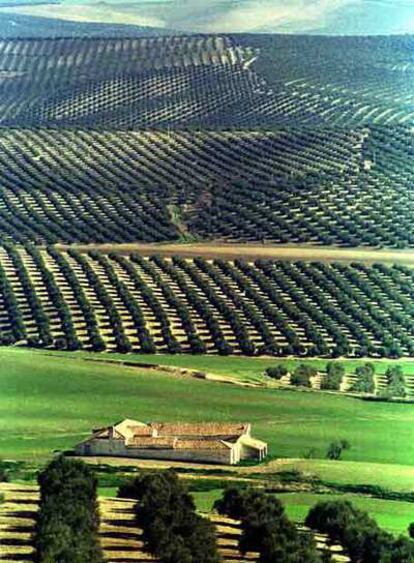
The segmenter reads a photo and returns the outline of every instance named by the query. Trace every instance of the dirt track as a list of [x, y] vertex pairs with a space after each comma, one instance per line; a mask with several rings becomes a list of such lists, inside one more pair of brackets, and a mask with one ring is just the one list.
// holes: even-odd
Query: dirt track
[[[268, 245], [236, 244], [210, 242], [212, 243], [170, 244], [146, 244], [140, 243], [72, 245], [71, 247], [82, 252], [87, 252], [91, 250], [97, 250], [104, 253], [115, 252], [122, 254], [128, 254], [132, 252], [137, 252], [146, 256], [156, 254], [167, 257], [174, 255], [179, 255], [183, 257], [195, 257], [231, 259], [240, 258], [248, 260], [253, 260], [261, 258], [266, 259], [316, 261], [324, 261], [328, 262], [339, 261], [350, 262], [355, 261], [366, 262], [399, 263], [414, 267], [414, 250], [378, 249], [365, 247], [353, 248], [326, 247], [320, 246]], [[59, 250], [67, 249], [68, 245], [55, 245]]]

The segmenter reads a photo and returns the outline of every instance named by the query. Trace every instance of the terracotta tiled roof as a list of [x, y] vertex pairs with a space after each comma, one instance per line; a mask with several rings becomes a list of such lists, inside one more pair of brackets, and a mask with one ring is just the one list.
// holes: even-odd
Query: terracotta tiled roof
[[175, 444], [174, 449], [189, 450], [225, 450], [230, 448], [232, 446], [226, 444], [222, 441], [218, 440], [196, 440], [198, 439], [191, 440], [187, 440], [177, 439]]
[[128, 429], [131, 430], [134, 436], [152, 436], [153, 432], [153, 429], [148, 425], [142, 426], [144, 425], [139, 425], [141, 426], [129, 426]]
[[202, 423], [151, 423], [151, 427], [157, 430], [159, 436], [187, 436], [204, 437], [239, 436], [247, 432], [248, 424]]
[[[158, 423], [142, 424], [128, 419], [118, 425], [97, 429], [90, 439], [109, 439], [109, 437], [125, 440], [126, 447], [141, 449], [169, 449], [192, 450], [221, 450], [230, 448], [242, 436], [247, 437], [246, 435], [249, 425], [240, 423], [219, 423], [215, 422], [205, 423]], [[116, 430], [123, 425], [123, 432]], [[124, 432], [127, 427], [128, 432]]]
[[127, 441], [126, 445], [127, 447], [142, 448], [146, 448], [157, 449], [155, 448], [164, 449], [173, 449], [177, 438], [173, 437], [159, 437], [137, 436]]

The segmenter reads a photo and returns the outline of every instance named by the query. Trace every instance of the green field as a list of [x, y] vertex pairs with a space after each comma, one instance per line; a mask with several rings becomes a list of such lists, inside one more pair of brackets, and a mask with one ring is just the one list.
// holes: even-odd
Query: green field
[[[346, 396], [259, 387], [249, 388], [173, 375], [155, 370], [98, 361], [87, 361], [79, 354], [47, 354], [23, 349], [0, 348], [0, 455], [3, 459], [22, 460], [36, 467], [45, 462], [54, 452], [69, 449], [88, 434], [92, 427], [109, 424], [125, 417], [150, 420], [247, 420], [253, 424], [254, 435], [269, 442], [271, 459], [266, 465], [237, 468], [237, 474], [250, 473], [251, 478], [274, 479], [279, 471], [299, 470], [304, 477], [315, 476], [321, 480], [335, 485], [354, 484], [371, 484], [395, 491], [412, 491], [414, 483], [414, 407], [408, 404], [366, 402]], [[244, 379], [257, 378], [269, 361], [256, 359], [167, 356], [143, 357], [137, 355], [138, 360], [200, 369]], [[351, 495], [359, 507], [366, 509], [385, 527], [394, 532], [402, 532], [414, 517], [413, 503], [381, 500], [362, 495]], [[302, 519], [311, 505], [322, 496], [311, 493], [283, 494], [289, 514], [296, 519]], [[329, 462], [324, 459], [327, 446], [332, 439], [348, 439], [352, 446], [341, 462]], [[194, 493], [199, 510], [208, 510], [221, 490]], [[101, 489], [102, 495], [115, 495], [116, 489], [109, 485]], [[315, 449], [315, 459], [299, 459], [311, 448]], [[114, 357], [103, 354], [100, 360]], [[135, 358], [129, 354], [128, 361]]]
[[407, 533], [408, 526], [413, 520], [414, 515], [413, 504], [408, 502], [390, 501], [372, 498], [366, 498], [355, 495], [326, 495], [285, 493], [277, 496], [285, 503], [289, 516], [296, 521], [302, 521], [306, 516], [310, 508], [318, 502], [328, 500], [346, 499], [350, 501], [358, 508], [367, 512], [377, 521], [380, 526], [385, 528], [394, 533]]
[[[254, 434], [269, 442], [271, 455], [275, 457], [301, 457], [311, 448], [315, 448], [317, 457], [323, 458], [328, 444], [333, 439], [348, 439], [353, 447], [346, 454], [347, 460], [410, 465], [414, 464], [414, 410], [412, 405], [363, 402], [353, 398], [316, 393], [269, 389], [246, 389], [235, 386], [173, 376], [155, 371], [88, 361], [72, 356], [69, 361], [27, 350], [4, 348], [0, 352], [0, 449], [4, 458], [35, 460], [48, 458], [53, 450], [62, 450], [70, 448], [87, 435], [92, 427], [108, 424], [124, 417], [132, 417], [143, 420], [247, 420], [253, 424]], [[226, 361], [230, 367], [231, 360], [211, 358], [213, 370], [217, 367], [213, 362]], [[164, 358], [158, 355], [157, 362], [163, 362]]]
[[[68, 355], [73, 358], [106, 359], [142, 363], [159, 364], [203, 371], [229, 377], [246, 382], [262, 382], [264, 378], [264, 372], [267, 367], [277, 364], [284, 364], [288, 369], [296, 367], [298, 362], [311, 365], [320, 370], [324, 370], [328, 361], [337, 361], [345, 366], [347, 373], [353, 373], [357, 367], [368, 361], [375, 366], [376, 373], [381, 374], [385, 373], [389, 367], [397, 364], [401, 366], [406, 375], [414, 375], [414, 359], [391, 360], [383, 359], [377, 360], [341, 359], [337, 360], [317, 359], [264, 358], [229, 356], [194, 355], [184, 354], [171, 355], [165, 354], [123, 354], [111, 353], [110, 356], [84, 352], [76, 352]], [[68, 357], [67, 353], [57, 352], [49, 352], [54, 355]]]
[[[368, 512], [372, 518], [376, 520], [380, 526], [395, 534], [406, 534], [409, 525], [413, 520], [414, 516], [413, 503], [394, 501], [386, 501], [381, 499], [367, 498], [352, 494], [342, 495], [330, 495], [306, 493], [285, 493], [276, 495], [284, 503], [287, 513], [291, 519], [298, 522], [302, 522], [305, 518], [310, 508], [320, 501], [343, 499], [349, 500], [354, 505], [360, 509]], [[209, 512], [214, 504], [214, 501], [221, 497], [223, 491], [218, 489], [206, 492], [193, 493], [198, 509], [203, 512]]]
[[414, 490], [414, 466], [382, 463], [370, 463], [351, 461], [334, 461], [315, 459], [309, 459], [291, 460], [287, 459], [274, 461], [255, 469], [255, 473], [272, 473], [276, 471], [296, 471], [308, 477], [316, 477], [322, 481], [333, 485], [360, 484], [369, 484], [389, 490], [400, 492], [409, 492]]

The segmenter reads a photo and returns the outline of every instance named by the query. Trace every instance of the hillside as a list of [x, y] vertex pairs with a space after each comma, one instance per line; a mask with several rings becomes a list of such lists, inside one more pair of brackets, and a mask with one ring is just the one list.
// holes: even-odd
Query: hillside
[[404, 266], [393, 266], [331, 263], [277, 262], [259, 260], [253, 262], [194, 259], [130, 256], [91, 254], [7, 246], [0, 249], [0, 270], [2, 307], [1, 330], [3, 344], [24, 343], [32, 346], [127, 352], [181, 352], [255, 355], [254, 354], [326, 356], [384, 356], [392, 358], [414, 355], [412, 333], [414, 311], [411, 299], [414, 289], [414, 271]]
[[412, 37], [340, 38], [265, 36], [177, 36], [170, 37], [136, 38], [5, 39], [0, 43], [1, 92], [0, 97], [1, 125], [24, 126], [52, 126], [130, 128], [210, 127], [229, 128], [235, 127], [264, 128], [286, 125], [304, 124], [354, 127], [371, 124], [394, 125], [412, 125], [414, 118]]
[[414, 100], [413, 93], [414, 65], [412, 56], [414, 35], [372, 37], [335, 37], [249, 34], [245, 36], [237, 36], [240, 43], [259, 50], [259, 55], [254, 67], [255, 71], [265, 80], [268, 90], [267, 99], [244, 118], [250, 117], [265, 126], [271, 123], [285, 124], [290, 123], [322, 125], [328, 124], [348, 127], [360, 124], [412, 124], [414, 117]]
[[[269, 459], [260, 465], [229, 468], [177, 465], [207, 511], [231, 480], [283, 494], [296, 522], [302, 521], [309, 507], [322, 497], [351, 499], [394, 532], [406, 533], [412, 510], [414, 359], [414, 37], [332, 37], [245, 35], [172, 35], [152, 29], [57, 22], [4, 15], [0, 8], [0, 457], [0, 477], [34, 484], [37, 470], [55, 453], [71, 450], [94, 429], [118, 419], [181, 421], [248, 421], [269, 445]], [[31, 531], [37, 508], [37, 490], [0, 483], [7, 502], [0, 497], [0, 561], [32, 561]], [[131, 531], [132, 509], [129, 502], [102, 499], [101, 540], [109, 562], [154, 561], [143, 549], [139, 530]], [[137, 460], [97, 459], [100, 486], [112, 495], [123, 478], [138, 471]], [[244, 558], [237, 552], [238, 523], [219, 521], [218, 535], [224, 563], [258, 560], [255, 554]], [[9, 38], [1, 30], [14, 28]]]
[[[0, 367], [1, 388], [0, 403], [0, 448], [4, 459], [13, 460], [11, 479], [15, 482], [34, 483], [37, 471], [53, 456], [52, 452], [68, 450], [89, 435], [92, 428], [107, 425], [127, 415], [139, 420], [194, 421], [251, 421], [255, 435], [268, 442], [271, 456], [267, 464], [249, 467], [216, 467], [185, 463], [177, 464], [177, 469], [199, 498], [200, 506], [207, 511], [226, 485], [243, 481], [260, 486], [265, 480], [270, 489], [281, 492], [291, 490], [284, 496], [292, 519], [302, 520], [310, 506], [316, 503], [321, 492], [334, 498], [346, 491], [354, 491], [346, 497], [369, 513], [384, 527], [395, 533], [405, 533], [412, 519], [413, 445], [412, 436], [413, 412], [411, 404], [365, 401], [337, 394], [304, 392], [266, 387], [246, 388], [162, 371], [158, 364], [185, 365], [196, 370], [208, 369], [214, 373], [221, 363], [233, 377], [239, 377], [241, 368], [259, 373], [267, 366], [276, 364], [274, 359], [192, 356], [122, 356], [123, 362], [111, 362], [112, 355], [56, 353], [2, 347]], [[161, 466], [153, 461], [107, 458], [90, 460], [103, 465], [98, 470], [101, 487], [107, 488], [105, 494], [112, 496], [121, 479], [134, 475], [137, 467], [150, 468]], [[353, 445], [341, 462], [324, 459], [330, 441], [345, 438]], [[412, 362], [400, 362], [405, 372], [414, 373]], [[155, 369], [139, 366], [141, 361], [158, 363]], [[377, 361], [378, 372], [394, 362]], [[311, 449], [313, 458], [299, 460]], [[391, 492], [398, 493], [393, 501]]]
[[115, 37], [111, 38], [86, 37], [5, 39], [0, 44], [0, 239], [12, 242], [61, 243], [106, 243], [205, 240], [364, 246], [414, 247], [413, 208], [411, 194], [414, 167], [413, 122], [414, 118], [412, 37], [340, 38], [239, 35], [211, 35], [139, 37]]
[[[40, 16], [25, 15], [13, 11], [13, 0], [0, 1], [0, 37], [9, 39], [14, 38], [18, 39], [27, 38], [54, 38], [63, 37], [67, 38], [94, 37], [100, 38], [129, 37], [150, 37], [162, 35], [176, 35], [180, 32], [169, 29], [134, 25], [68, 21], [52, 18], [50, 13]], [[34, 0], [33, 4], [39, 6], [38, 2]], [[23, 0], [22, 4], [28, 4]]]
[[352, 129], [301, 127], [296, 126], [264, 131], [143, 131], [25, 128], [0, 128], [0, 239], [21, 242], [123, 242], [204, 239], [330, 244], [404, 247], [414, 245], [413, 205], [411, 190], [414, 179], [413, 130], [408, 127], [357, 127]]
[[248, 66], [253, 54], [249, 48], [242, 48], [225, 36], [158, 37], [122, 39], [46, 39], [5, 40], [0, 43], [0, 66], [2, 70], [2, 87], [0, 99], [1, 118], [0, 125], [101, 127], [112, 128], [145, 128], [193, 125], [207, 127], [235, 123], [244, 106], [256, 97], [257, 79]]

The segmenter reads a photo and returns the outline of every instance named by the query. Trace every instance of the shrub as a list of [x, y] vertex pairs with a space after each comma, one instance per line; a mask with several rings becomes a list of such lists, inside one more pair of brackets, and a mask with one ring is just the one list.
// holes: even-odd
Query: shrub
[[0, 460], [0, 482], [8, 482], [7, 467], [1, 459]]
[[335, 441], [331, 442], [329, 446], [327, 451], [326, 458], [332, 460], [339, 460], [341, 457], [344, 450], [347, 450], [351, 448], [350, 443], [346, 440], [342, 440], [338, 441]]

